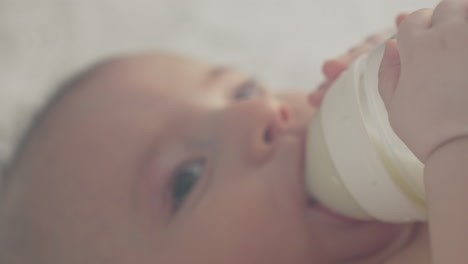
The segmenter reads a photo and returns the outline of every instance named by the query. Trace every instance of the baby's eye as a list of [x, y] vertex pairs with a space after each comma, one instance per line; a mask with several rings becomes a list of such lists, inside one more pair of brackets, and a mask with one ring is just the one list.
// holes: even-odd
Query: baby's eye
[[254, 80], [250, 80], [246, 82], [245, 82], [236, 88], [234, 95], [234, 99], [237, 100], [243, 100], [250, 99], [256, 97], [263, 96], [265, 93], [264, 89], [256, 82]]
[[199, 160], [186, 164], [185, 164], [178, 169], [175, 172], [172, 184], [171, 193], [173, 205], [174, 210], [177, 210], [182, 204], [201, 176], [202, 171], [204, 164], [203, 160]]

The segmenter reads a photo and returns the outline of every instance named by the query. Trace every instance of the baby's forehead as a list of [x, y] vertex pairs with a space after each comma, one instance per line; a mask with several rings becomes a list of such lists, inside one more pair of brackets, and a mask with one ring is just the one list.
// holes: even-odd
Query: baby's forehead
[[94, 127], [86, 123], [98, 119], [109, 120], [117, 116], [127, 116], [131, 115], [142, 116], [147, 112], [151, 112], [153, 108], [161, 109], [188, 91], [194, 90], [194, 79], [185, 77], [197, 76], [205, 72], [209, 65], [195, 60], [174, 55], [160, 54], [145, 54], [139, 55], [113, 57], [99, 62], [70, 78], [60, 86], [56, 93], [39, 112], [26, 137], [25, 142], [29, 142], [29, 138], [41, 138], [42, 131], [59, 130], [68, 125], [73, 126]]
[[47, 117], [59, 115], [75, 114], [83, 111], [82, 109], [101, 111], [107, 108], [114, 109], [110, 112], [117, 112], [125, 106], [131, 106], [134, 108], [144, 102], [149, 101], [154, 102], [154, 98], [158, 98], [168, 91], [172, 90], [172, 86], [161, 86], [160, 83], [162, 79], [174, 79], [171, 77], [167, 78], [167, 73], [171, 71], [176, 71], [186, 63], [190, 63], [190, 60], [174, 55], [152, 53], [150, 54], [144, 54], [130, 55], [108, 58], [97, 63], [66, 81], [49, 102], [41, 116]]
[[203, 62], [194, 58], [181, 56], [172, 54], [156, 53], [143, 53], [141, 54], [129, 55], [116, 58], [103, 65], [101, 69], [103, 73], [125, 74], [134, 73], [139, 73], [142, 71], [149, 70], [153, 73], [157, 73], [162, 74], [171, 72], [180, 73], [191, 71], [199, 71], [203, 72], [212, 67], [213, 66], [208, 63]]
[[170, 54], [152, 53], [146, 53], [142, 54], [130, 55], [115, 58], [101, 65], [97, 71], [92, 75], [92, 79], [99, 82], [101, 86], [108, 86], [113, 87], [126, 85], [128, 87], [142, 86], [144, 82], [150, 83], [154, 86], [179, 87], [198, 82], [214, 68], [213, 65], [193, 58]]

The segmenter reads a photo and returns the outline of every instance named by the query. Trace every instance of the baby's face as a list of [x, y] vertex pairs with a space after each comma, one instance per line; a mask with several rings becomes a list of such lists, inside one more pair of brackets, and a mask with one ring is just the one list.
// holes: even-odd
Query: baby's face
[[124, 59], [106, 66], [80, 87], [64, 97], [50, 114], [25, 153], [23, 166], [19, 167], [11, 187], [14, 208], [22, 208], [23, 223], [30, 237], [25, 246], [40, 252], [33, 263], [241, 263], [245, 264], [268, 263], [370, 263], [402, 233], [403, 227], [373, 222], [352, 221], [326, 212], [307, 197], [303, 182], [304, 137], [307, 124], [317, 107], [308, 103], [306, 94], [292, 94], [274, 95], [250, 78], [234, 71], [172, 56], [146, 55]]

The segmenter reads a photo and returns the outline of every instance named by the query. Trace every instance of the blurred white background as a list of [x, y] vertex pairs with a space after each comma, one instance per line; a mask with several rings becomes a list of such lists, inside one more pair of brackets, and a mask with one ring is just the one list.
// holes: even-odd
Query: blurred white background
[[314, 89], [321, 78], [321, 63], [326, 59], [342, 53], [371, 33], [393, 26], [395, 16], [400, 12], [435, 6], [438, 0], [220, 0], [0, 0], [0, 58], [1, 90], [12, 89], [17, 93], [50, 88], [59, 79], [94, 61], [114, 53], [144, 49], [154, 49], [172, 51], [202, 58], [217, 63], [227, 64], [253, 74], [274, 87], [290, 87], [298, 89]]

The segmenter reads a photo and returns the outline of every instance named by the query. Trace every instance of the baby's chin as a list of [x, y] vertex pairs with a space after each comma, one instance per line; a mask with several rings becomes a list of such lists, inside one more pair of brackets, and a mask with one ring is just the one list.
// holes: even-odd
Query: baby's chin
[[[380, 263], [394, 255], [406, 247], [413, 238], [416, 230], [416, 224], [392, 224], [375, 221], [367, 221], [351, 219], [332, 212], [331, 212], [316, 202], [309, 205], [307, 216], [311, 229], [318, 226], [321, 226], [320, 236], [323, 238], [321, 243], [332, 245], [332, 249], [329, 253], [333, 252], [332, 257], [335, 262], [342, 263], [371, 264]], [[315, 232], [311, 235], [317, 235]]]
[[416, 224], [391, 224], [374, 222], [374, 226], [362, 227], [368, 229], [366, 235], [354, 235], [356, 248], [354, 248], [354, 255], [352, 251], [349, 260], [360, 260], [355, 262], [349, 262], [351, 263], [362, 264], [367, 263], [371, 264], [378, 263], [383, 263], [397, 255], [410, 245], [417, 232]]
[[349, 263], [364, 264], [385, 263], [385, 262], [395, 258], [406, 249], [411, 246], [416, 239], [420, 230], [420, 224], [416, 223], [404, 224], [390, 224], [380, 223], [381, 227], [385, 229], [385, 224], [389, 230], [381, 230], [380, 239], [379, 237], [374, 245], [368, 245], [367, 249], [362, 246], [363, 254], [359, 261]]

